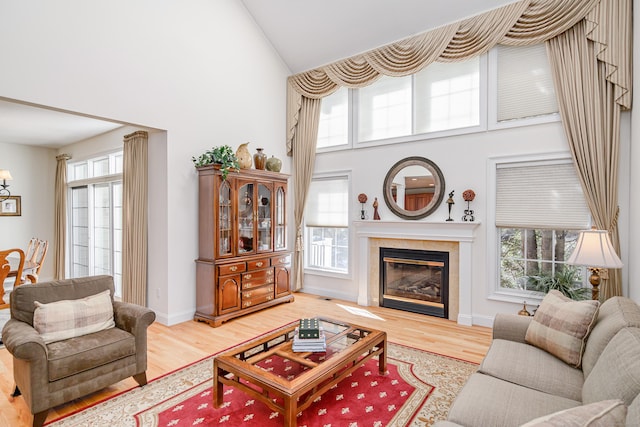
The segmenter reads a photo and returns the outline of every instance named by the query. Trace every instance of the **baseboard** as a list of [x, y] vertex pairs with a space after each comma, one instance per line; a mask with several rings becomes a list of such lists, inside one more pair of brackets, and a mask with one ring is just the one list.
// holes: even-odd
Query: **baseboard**
[[492, 328], [493, 326], [494, 317], [490, 316], [484, 316], [474, 315], [473, 318], [473, 323], [474, 325]]
[[165, 313], [156, 312], [156, 321], [166, 326], [172, 326], [186, 321], [190, 321], [194, 319], [195, 310], [191, 310], [176, 314], [173, 314], [169, 316]]
[[325, 289], [321, 289], [305, 287], [301, 289], [301, 292], [308, 294], [327, 298], [338, 299], [350, 302], [357, 303], [357, 299], [354, 295], [337, 292], [328, 291]]

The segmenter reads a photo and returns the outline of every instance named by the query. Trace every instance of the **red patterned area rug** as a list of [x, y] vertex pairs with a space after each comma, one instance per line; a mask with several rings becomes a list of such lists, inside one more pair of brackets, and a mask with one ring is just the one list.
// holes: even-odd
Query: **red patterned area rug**
[[[475, 364], [396, 344], [388, 343], [388, 375], [379, 375], [376, 359], [370, 361], [316, 400], [310, 407], [297, 416], [298, 427], [329, 426], [429, 426], [438, 420], [444, 419], [453, 400], [464, 383], [477, 368]], [[271, 427], [282, 426], [282, 416], [238, 390], [225, 386], [224, 406], [215, 410], [212, 398], [212, 356], [152, 381], [144, 388], [135, 388], [49, 424], [50, 427], [88, 426], [151, 426], [168, 427], [199, 426], [252, 426]]]

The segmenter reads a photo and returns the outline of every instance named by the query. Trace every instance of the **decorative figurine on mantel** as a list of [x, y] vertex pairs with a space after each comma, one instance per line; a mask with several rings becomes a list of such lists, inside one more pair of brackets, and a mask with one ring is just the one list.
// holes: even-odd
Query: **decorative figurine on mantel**
[[379, 214], [378, 209], [379, 204], [376, 196], [374, 199], [373, 205], [374, 211], [373, 219], [375, 220], [379, 220], [381, 219]]
[[462, 218], [463, 221], [474, 221], [474, 211], [470, 209], [470, 202], [474, 200], [475, 196], [475, 192], [470, 189], [468, 189], [463, 192], [463, 198], [467, 203], [467, 209], [464, 210], [464, 215]]
[[447, 201], [446, 202], [448, 205], [448, 211], [449, 215], [448, 219], [445, 220], [447, 221], [453, 221], [453, 218], [452, 220], [451, 215], [452, 205], [455, 204], [455, 203], [453, 199], [454, 194], [454, 190], [449, 193], [449, 197]]
[[361, 192], [358, 196], [358, 200], [361, 204], [361, 213], [360, 218], [361, 220], [365, 220], [366, 218], [366, 213], [364, 208], [364, 204], [367, 202], [368, 198], [366, 194], [362, 193]]

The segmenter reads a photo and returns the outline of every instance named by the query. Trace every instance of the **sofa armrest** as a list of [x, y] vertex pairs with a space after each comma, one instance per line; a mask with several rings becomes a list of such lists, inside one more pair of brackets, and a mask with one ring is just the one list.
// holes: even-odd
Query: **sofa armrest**
[[38, 332], [30, 324], [14, 319], [9, 319], [2, 330], [2, 339], [7, 350], [15, 357], [19, 359], [31, 361], [38, 360], [47, 360], [48, 351], [46, 345]]
[[155, 312], [145, 307], [129, 303], [115, 301], [113, 302], [114, 312], [114, 319], [116, 327], [124, 330], [136, 336], [141, 333], [146, 334], [147, 327], [155, 321]]
[[502, 339], [517, 342], [525, 343], [525, 338], [527, 330], [532, 319], [532, 317], [505, 313], [499, 313], [494, 317], [493, 330], [493, 339]]

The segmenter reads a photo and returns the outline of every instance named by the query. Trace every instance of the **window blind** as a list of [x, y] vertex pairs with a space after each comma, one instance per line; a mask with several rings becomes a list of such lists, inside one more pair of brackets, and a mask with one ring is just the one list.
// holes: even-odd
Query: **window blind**
[[346, 176], [340, 177], [321, 179], [315, 179], [311, 182], [305, 210], [305, 222], [308, 227], [348, 227], [348, 180]]
[[497, 121], [504, 121], [557, 113], [558, 109], [552, 76], [544, 44], [528, 46], [506, 46], [498, 45], [497, 50], [497, 111]]
[[496, 176], [496, 226], [508, 228], [576, 229], [588, 229], [590, 220], [590, 214], [573, 164], [568, 162], [560, 163], [528, 163], [523, 165], [507, 164], [497, 165]]

